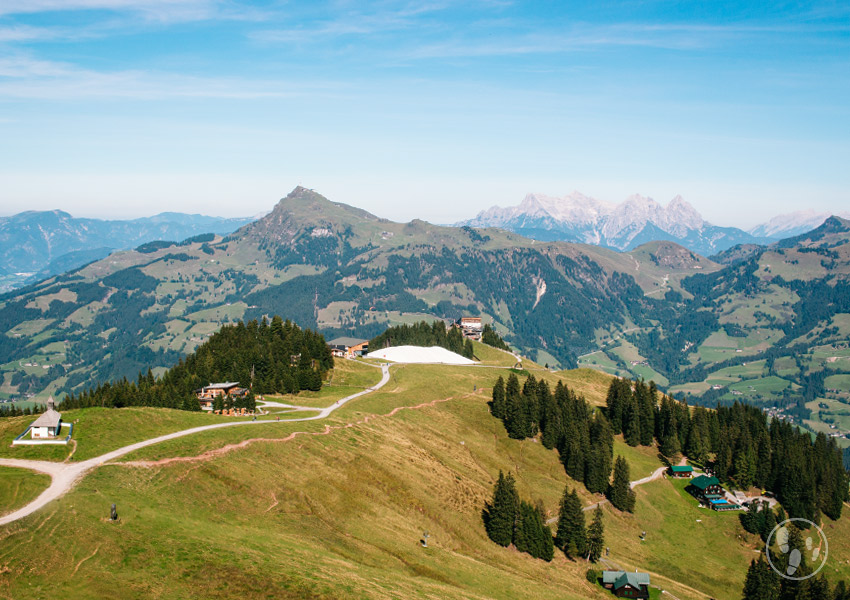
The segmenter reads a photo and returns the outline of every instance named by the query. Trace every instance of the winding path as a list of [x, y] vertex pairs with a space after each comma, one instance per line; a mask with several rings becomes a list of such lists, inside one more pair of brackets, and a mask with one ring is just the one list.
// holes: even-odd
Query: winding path
[[[630, 486], [633, 490], [636, 487], [662, 478], [665, 472], [669, 468], [665, 467], [659, 467], [649, 476], [636, 480], [630, 482]], [[602, 500], [582, 508], [583, 511], [588, 511], [593, 510], [599, 506], [607, 503], [608, 499], [602, 499]], [[558, 521], [558, 517], [552, 517], [546, 521], [546, 524], [552, 524]]]
[[277, 421], [269, 420], [243, 421], [220, 423], [196, 427], [160, 436], [125, 446], [88, 460], [77, 463], [61, 463], [46, 461], [0, 458], [0, 466], [23, 468], [48, 474], [52, 479], [50, 486], [29, 504], [0, 518], [0, 525], [11, 523], [29, 515], [66, 493], [89, 471], [136, 450], [170, 440], [205, 431], [230, 427], [277, 423], [287, 423], [319, 420], [324, 419], [350, 401], [375, 391], [384, 386], [390, 379], [389, 364], [381, 364], [382, 378], [378, 383], [364, 390], [348, 396], [323, 409], [309, 409], [319, 411], [317, 415]]

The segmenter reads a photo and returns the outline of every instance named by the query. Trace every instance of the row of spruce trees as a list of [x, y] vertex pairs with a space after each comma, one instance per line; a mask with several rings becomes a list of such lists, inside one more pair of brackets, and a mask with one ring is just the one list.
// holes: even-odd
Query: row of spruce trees
[[755, 486], [772, 491], [792, 517], [801, 517], [817, 522], [821, 512], [834, 520], [840, 517], [843, 505], [848, 498], [848, 475], [844, 467], [842, 453], [834, 439], [820, 432], [813, 440], [810, 434], [787, 422], [769, 418], [759, 408], [738, 403], [711, 410], [701, 407], [689, 408], [687, 404], [659, 394], [653, 383], [616, 379], [609, 388], [606, 411], [614, 434], [623, 433], [626, 442], [633, 446], [657, 444], [662, 454], [671, 458], [680, 453], [697, 462], [710, 467], [720, 480], [742, 488]]
[[470, 359], [474, 358], [474, 348], [471, 340], [464, 338], [460, 329], [456, 327], [447, 327], [443, 321], [435, 321], [431, 323], [423, 321], [411, 325], [405, 324], [389, 328], [368, 342], [371, 351], [393, 346], [409, 345], [426, 347], [435, 346], [442, 347]]
[[[464, 338], [460, 329], [456, 327], [447, 327], [443, 321], [435, 321], [431, 323], [423, 321], [410, 325], [404, 324], [388, 328], [369, 342], [369, 349], [376, 350], [391, 346], [409, 345], [426, 347], [435, 346], [440, 346], [470, 359], [474, 359], [474, 347], [470, 339]], [[485, 324], [482, 333], [482, 343], [504, 350], [509, 350], [508, 346], [489, 324]]]
[[35, 415], [42, 413], [46, 410], [46, 406], [42, 404], [38, 404], [31, 407], [20, 408], [13, 403], [0, 405], [0, 418], [20, 416]]
[[514, 439], [525, 439], [540, 434], [543, 445], [549, 449], [557, 448], [566, 472], [571, 478], [583, 482], [589, 491], [595, 493], [604, 493], [608, 490], [613, 462], [613, 432], [605, 416], [598, 411], [593, 410], [583, 397], [578, 396], [570, 389], [559, 381], [553, 393], [545, 380], [538, 380], [530, 374], [521, 387], [516, 374], [511, 373], [506, 381], [500, 376], [493, 388], [491, 410], [493, 416], [502, 420], [509, 436]]
[[553, 537], [541, 507], [537, 507], [519, 498], [512, 474], [505, 475], [500, 471], [494, 490], [492, 500], [486, 504], [483, 514], [485, 529], [491, 540], [500, 545], [506, 547], [512, 544], [521, 552], [526, 552], [536, 558], [552, 561], [555, 546], [572, 558], [587, 558], [593, 562], [598, 562], [604, 546], [604, 531], [601, 508], [597, 506], [590, 528], [585, 527], [584, 513], [578, 496], [574, 490], [565, 489], [560, 508], [556, 535]]
[[221, 408], [254, 408], [254, 394], [279, 393], [297, 393], [302, 390], [317, 390], [321, 388], [324, 375], [333, 365], [333, 356], [323, 336], [309, 329], [302, 329], [290, 321], [276, 316], [269, 322], [266, 318], [224, 326], [191, 354], [156, 379], [150, 370], [145, 374], [140, 373], [137, 381], [129, 381], [125, 378], [116, 382], [102, 384], [77, 394], [67, 395], [59, 408], [68, 409], [96, 406], [112, 407], [135, 406], [154, 406], [190, 410], [201, 410], [194, 391], [212, 382], [234, 381], [249, 389], [248, 397], [240, 399], [221, 399]]

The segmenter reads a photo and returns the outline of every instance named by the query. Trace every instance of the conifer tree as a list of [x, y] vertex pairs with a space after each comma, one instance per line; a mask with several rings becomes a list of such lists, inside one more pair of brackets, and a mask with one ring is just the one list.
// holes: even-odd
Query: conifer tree
[[604, 537], [603, 512], [600, 505], [594, 510], [594, 517], [592, 522], [587, 531], [587, 554], [588, 560], [595, 563], [601, 557], [605, 542]]
[[555, 396], [549, 392], [549, 388], [545, 381], [541, 381], [540, 389], [538, 394], [541, 404], [541, 426], [542, 432], [541, 441], [546, 449], [552, 449], [557, 446], [563, 434], [563, 428], [561, 414]]
[[499, 419], [504, 419], [506, 412], [505, 383], [503, 378], [500, 375], [494, 386], [492, 394], [491, 413], [493, 416]]
[[532, 515], [535, 511], [531, 505], [520, 499], [512, 542], [516, 549], [521, 552], [529, 553], [535, 542], [532, 519]]
[[493, 499], [485, 509], [485, 528], [490, 539], [502, 546], [507, 546], [511, 544], [514, 538], [514, 533], [519, 507], [519, 502], [513, 477], [510, 473], [506, 476], [500, 471], [498, 479], [494, 489]]
[[519, 551], [526, 552], [534, 557], [549, 561], [553, 558], [554, 550], [551, 532], [545, 522], [539, 510], [529, 503], [521, 500], [518, 521], [515, 529], [514, 544]]
[[778, 577], [767, 563], [762, 556], [757, 560], [752, 560], [745, 581], [743, 593], [743, 600], [779, 600], [779, 588]]
[[623, 432], [623, 426], [624, 410], [631, 398], [631, 386], [628, 380], [618, 378], [612, 381], [607, 394], [606, 401], [607, 410], [606, 414], [611, 424], [613, 433], [617, 435]]
[[560, 507], [555, 542], [558, 548], [572, 558], [584, 555], [586, 544], [586, 534], [584, 514], [579, 497], [574, 489], [565, 488]]
[[775, 527], [776, 527], [777, 523], [776, 517], [774, 511], [768, 506], [764, 506], [763, 511], [765, 512], [764, 519], [762, 523], [761, 532], [760, 532], [762, 540], [766, 542], [768, 537]]
[[522, 395], [512, 395], [507, 397], [506, 414], [504, 421], [505, 426], [509, 436], [514, 439], [525, 439], [528, 435], [530, 428], [528, 421], [528, 415]]
[[624, 410], [623, 424], [625, 441], [629, 445], [634, 447], [640, 445], [641, 439], [641, 434], [640, 421], [637, 404], [633, 396]]
[[633, 512], [636, 499], [635, 492], [631, 489], [630, 482], [630, 471], [628, 463], [623, 456], [618, 456], [615, 462], [613, 482], [610, 485], [608, 491], [608, 497], [614, 507], [622, 511]]

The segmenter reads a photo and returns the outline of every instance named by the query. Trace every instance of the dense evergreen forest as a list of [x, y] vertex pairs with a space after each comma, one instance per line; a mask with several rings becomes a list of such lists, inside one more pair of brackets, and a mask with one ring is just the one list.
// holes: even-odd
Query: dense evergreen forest
[[511, 374], [506, 383], [501, 376], [494, 385], [491, 413], [502, 420], [510, 437], [520, 439], [541, 435], [541, 441], [546, 448], [557, 448], [568, 476], [584, 483], [590, 492], [606, 492], [618, 508], [629, 511], [634, 504], [624, 483], [628, 481], [628, 464], [619, 463], [613, 485], [609, 484], [613, 460], [613, 435], [622, 434], [629, 445], [658, 446], [662, 454], [671, 459], [681, 454], [712, 469], [719, 479], [744, 489], [754, 486], [772, 491], [792, 517], [799, 517], [819, 522], [821, 513], [838, 520], [848, 496], [848, 475], [844, 468], [843, 454], [834, 440], [821, 433], [814, 437], [789, 423], [774, 419], [769, 422], [761, 409], [741, 404], [711, 410], [701, 407], [690, 408], [687, 404], [659, 394], [653, 384], [622, 379], [614, 379], [609, 388], [605, 412], [596, 411], [559, 381], [553, 394], [547, 383], [530, 375], [521, 386], [515, 374]]
[[521, 387], [516, 374], [511, 373], [506, 381], [500, 376], [494, 387], [491, 408], [492, 415], [502, 420], [510, 437], [516, 439], [523, 439], [541, 434], [541, 441], [547, 449], [557, 448], [566, 472], [573, 479], [584, 482], [588, 490], [595, 493], [607, 493], [613, 462], [613, 432], [607, 418], [559, 381], [553, 393], [545, 380], [538, 381], [530, 374]]
[[626, 442], [633, 446], [657, 443], [662, 454], [671, 458], [680, 453], [697, 462], [711, 467], [721, 481], [734, 483], [739, 488], [758, 487], [772, 491], [792, 517], [801, 517], [817, 522], [821, 512], [834, 520], [840, 517], [843, 504], [848, 498], [848, 476], [843, 464], [843, 453], [834, 440], [819, 432], [813, 440], [810, 434], [789, 423], [774, 418], [769, 423], [766, 415], [758, 408], [738, 403], [711, 410], [698, 406], [691, 411], [687, 404], [662, 395], [660, 400], [653, 384], [617, 379], [612, 382], [607, 395], [607, 413], [614, 433], [623, 433]]
[[63, 409], [97, 406], [117, 407], [130, 406], [155, 406], [191, 410], [200, 410], [194, 391], [212, 382], [234, 381], [251, 390], [246, 398], [234, 400], [236, 408], [253, 408], [254, 394], [277, 393], [296, 393], [302, 390], [320, 390], [325, 372], [333, 367], [333, 358], [323, 336], [308, 329], [303, 330], [293, 323], [276, 315], [271, 322], [265, 319], [225, 326], [202, 345], [159, 378], [155, 378], [149, 369], [146, 374], [140, 373], [137, 381], [129, 381], [125, 378], [115, 382], [102, 384], [78, 394], [69, 394], [59, 405]]
[[[387, 330], [370, 340], [369, 347], [372, 351], [391, 346], [411, 345], [427, 347], [434, 346], [440, 346], [470, 359], [474, 358], [474, 348], [471, 340], [464, 338], [460, 329], [456, 327], [447, 327], [443, 321], [434, 321], [429, 324], [426, 320], [412, 325], [405, 324], [388, 328]], [[486, 342], [482, 337], [483, 342], [498, 348], [507, 349], [507, 345], [488, 325], [484, 327], [487, 334]]]

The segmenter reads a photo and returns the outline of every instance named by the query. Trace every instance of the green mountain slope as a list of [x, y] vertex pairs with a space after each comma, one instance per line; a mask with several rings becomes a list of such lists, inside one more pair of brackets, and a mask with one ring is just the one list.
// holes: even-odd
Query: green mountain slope
[[[481, 512], [500, 470], [516, 475], [518, 492], [554, 518], [565, 486], [576, 487], [583, 507], [600, 499], [566, 476], [557, 452], [532, 439], [510, 439], [500, 421], [489, 414], [490, 386], [505, 370], [494, 366], [474, 367], [407, 365], [393, 368], [390, 384], [345, 406], [324, 422], [267, 424], [210, 431], [151, 446], [88, 474], [67, 496], [23, 520], [3, 527], [4, 551], [3, 592], [14, 598], [56, 597], [153, 598], [343, 598], [609, 598], [611, 594], [585, 581], [586, 561], [568, 559], [558, 551], [551, 564], [493, 543], [486, 537]], [[639, 486], [634, 514], [603, 507], [608, 560], [624, 569], [651, 572], [653, 583], [682, 599], [739, 597], [747, 567], [761, 543], [758, 536], [744, 532], [736, 514], [701, 510], [680, 481], [657, 479]], [[157, 408], [109, 410], [90, 408], [72, 411], [81, 424], [78, 452], [90, 457], [92, 444], [111, 449], [97, 432], [135, 439], [135, 430], [118, 426], [125, 410], [133, 422], [142, 417], [149, 427], [175, 428], [168, 414], [213, 420], [222, 418]], [[528, 363], [528, 370], [554, 387], [559, 380], [597, 406], [604, 403], [610, 377], [587, 370], [552, 373]], [[828, 577], [834, 582], [849, 575], [850, 531], [846, 518], [826, 522], [830, 545]], [[657, 447], [629, 447], [617, 435], [613, 452], [627, 459], [634, 480], [660, 468]], [[111, 502], [118, 503], [119, 523], [106, 519]], [[427, 549], [419, 543], [426, 531], [430, 534]]]
[[331, 336], [341, 334], [371, 338], [390, 324], [433, 318], [456, 318], [464, 314], [482, 314], [517, 348], [542, 362], [574, 364], [576, 356], [646, 319], [645, 293], [660, 297], [665, 290], [684, 293], [680, 282], [688, 273], [716, 271], [717, 265], [671, 243], [646, 245], [627, 255], [588, 245], [538, 242], [499, 230], [441, 227], [422, 222], [394, 223], [355, 208], [332, 202], [306, 188], [295, 188], [270, 214], [227, 237], [181, 244], [153, 243], [121, 253], [0, 298], [0, 334], [5, 336], [0, 349], [0, 397], [47, 399], [46, 394], [73, 391], [105, 380], [135, 376], [140, 370], [171, 365], [228, 321], [278, 314]]
[[710, 274], [695, 275], [681, 282], [686, 293], [680, 297], [670, 293], [666, 303], [659, 303], [651, 325], [626, 334], [625, 339], [581, 360], [611, 371], [650, 376], [673, 391], [699, 395], [702, 403], [744, 401], [769, 407], [814, 429], [837, 435], [850, 432], [850, 264], [850, 222], [834, 217], [810, 233], [741, 254], [725, 268]]

